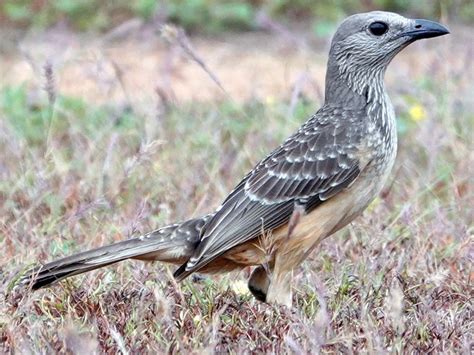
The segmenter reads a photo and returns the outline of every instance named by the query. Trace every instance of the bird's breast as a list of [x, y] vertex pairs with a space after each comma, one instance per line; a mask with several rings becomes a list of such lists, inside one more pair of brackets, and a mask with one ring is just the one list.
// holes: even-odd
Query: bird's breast
[[379, 177], [383, 185], [393, 165], [395, 160], [397, 148], [397, 135], [396, 120], [394, 110], [388, 95], [384, 94], [383, 99], [368, 105], [367, 110], [368, 119], [366, 139], [366, 144], [371, 155], [371, 162], [363, 173]]

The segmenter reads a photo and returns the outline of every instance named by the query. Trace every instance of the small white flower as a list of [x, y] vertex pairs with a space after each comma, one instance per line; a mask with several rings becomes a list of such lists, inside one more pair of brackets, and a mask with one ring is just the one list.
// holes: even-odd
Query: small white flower
[[240, 280], [235, 282], [234, 282], [231, 287], [232, 289], [236, 294], [241, 296], [246, 295], [250, 295], [250, 292], [245, 281]]

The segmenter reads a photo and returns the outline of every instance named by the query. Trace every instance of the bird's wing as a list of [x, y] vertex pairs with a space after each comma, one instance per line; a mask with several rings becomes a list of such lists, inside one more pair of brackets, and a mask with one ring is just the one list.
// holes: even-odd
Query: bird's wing
[[175, 272], [175, 276], [180, 279], [201, 268], [217, 257], [236, 246], [259, 236], [264, 232], [273, 230], [288, 222], [296, 203], [303, 205], [308, 212], [350, 185], [357, 177], [365, 165], [359, 158], [358, 152], [363, 138], [363, 119], [365, 111], [348, 111], [326, 108], [319, 111], [294, 134], [255, 167], [230, 194], [214, 215], [203, 228], [200, 242], [189, 261]]

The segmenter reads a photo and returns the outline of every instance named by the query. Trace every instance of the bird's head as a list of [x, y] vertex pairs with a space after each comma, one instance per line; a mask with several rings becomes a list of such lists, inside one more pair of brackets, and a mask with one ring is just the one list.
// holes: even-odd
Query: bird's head
[[420, 39], [441, 36], [449, 33], [447, 28], [433, 21], [418, 19], [410, 19], [391, 12], [376, 11], [352, 15], [342, 22], [333, 38], [330, 49], [327, 82], [344, 81], [360, 95], [368, 83], [364, 81], [377, 80], [382, 80], [386, 68], [395, 55], [412, 42]]

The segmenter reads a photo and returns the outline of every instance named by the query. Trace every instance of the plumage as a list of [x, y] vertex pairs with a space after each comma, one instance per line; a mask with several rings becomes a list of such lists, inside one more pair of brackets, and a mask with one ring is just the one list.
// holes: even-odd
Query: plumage
[[[350, 124], [343, 121], [353, 116], [340, 109], [336, 117], [332, 108], [327, 109], [323, 108], [293, 135], [258, 164], [245, 178], [245, 184], [241, 183], [234, 189], [240, 193], [225, 201], [218, 213], [214, 215], [206, 225], [199, 245], [186, 267], [178, 270], [176, 276], [180, 279], [205, 265], [237, 245], [248, 241], [261, 235], [262, 230], [267, 231], [275, 229], [288, 222], [293, 211], [293, 206], [296, 201], [306, 199], [313, 201], [306, 210], [307, 214], [318, 205], [315, 201], [322, 201], [349, 185], [358, 176], [347, 172], [360, 171], [360, 160], [355, 156], [351, 159], [347, 158], [348, 152], [355, 154], [364, 137], [362, 128], [365, 124], [362, 115], [358, 121], [353, 120]], [[236, 203], [246, 205], [247, 211], [245, 215], [240, 214], [240, 209], [234, 207]], [[343, 153], [347, 164], [339, 165], [336, 158]], [[318, 149], [311, 151], [309, 141], [316, 141]], [[337, 153], [337, 146], [342, 153]]]

